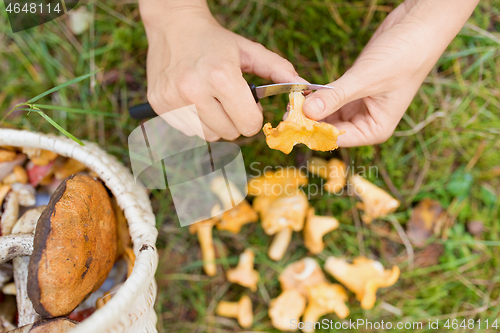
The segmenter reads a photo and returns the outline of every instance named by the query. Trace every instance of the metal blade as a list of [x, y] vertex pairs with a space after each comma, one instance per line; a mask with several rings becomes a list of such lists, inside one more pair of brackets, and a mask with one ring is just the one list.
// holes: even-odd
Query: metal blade
[[310, 90], [327, 89], [334, 89], [333, 87], [322, 85], [313, 84], [293, 83], [283, 83], [281, 84], [275, 84], [260, 86], [255, 88], [258, 97], [261, 98], [279, 94], [294, 92]]

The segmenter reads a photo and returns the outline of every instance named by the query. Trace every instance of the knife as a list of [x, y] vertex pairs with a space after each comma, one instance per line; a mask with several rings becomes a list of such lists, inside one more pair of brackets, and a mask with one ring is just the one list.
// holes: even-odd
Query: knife
[[[274, 84], [259, 86], [257, 87], [253, 84], [249, 84], [249, 86], [256, 103], [258, 103], [260, 98], [268, 97], [279, 94], [302, 91], [324, 89], [335, 89], [330, 86], [313, 84], [295, 83], [281, 83], [279, 84]], [[132, 118], [136, 119], [140, 119], [151, 118], [157, 116], [149, 103], [146, 103], [134, 106], [129, 109], [129, 112]]]

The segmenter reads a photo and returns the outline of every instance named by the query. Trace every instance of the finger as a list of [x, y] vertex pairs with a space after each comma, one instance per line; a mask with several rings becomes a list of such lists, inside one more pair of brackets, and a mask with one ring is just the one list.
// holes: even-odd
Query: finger
[[199, 117], [210, 130], [217, 135], [227, 140], [233, 140], [240, 136], [240, 132], [226, 112], [224, 110], [221, 104], [215, 98], [208, 96], [201, 101], [202, 102], [197, 102], [196, 105]]
[[181, 132], [187, 136], [191, 137], [196, 135], [204, 140], [209, 141], [216, 141], [221, 138], [207, 126], [204, 121], [200, 119], [200, 118], [196, 112], [191, 112], [190, 109], [186, 109], [186, 110], [181, 116], [169, 114], [169, 112], [160, 115], [169, 125]]
[[364, 121], [357, 121], [356, 118], [354, 122], [344, 121], [331, 123], [339, 130], [343, 130], [346, 132], [337, 138], [337, 145], [340, 147], [355, 147], [382, 143], [388, 140], [393, 133], [395, 128], [388, 128], [388, 126], [381, 126], [377, 124]]
[[305, 83], [309, 83], [299, 76], [294, 67], [289, 61], [275, 53], [267, 49], [261, 44], [245, 40], [241, 46], [242, 53], [241, 56], [241, 67], [243, 72], [255, 74], [263, 78], [271, 80], [276, 83], [296, 82]]
[[218, 78], [212, 76], [213, 86], [217, 88], [214, 94], [218, 101], [221, 103], [224, 110], [230, 118], [240, 133], [246, 136], [252, 136], [259, 132], [262, 127], [263, 121], [263, 115], [259, 106], [255, 101], [251, 91], [246, 81], [242, 76], [239, 68], [233, 68], [232, 73], [226, 72], [221, 72]]
[[321, 89], [307, 96], [303, 106], [303, 110], [306, 116], [315, 120], [320, 120], [325, 118], [339, 109], [346, 104], [353, 101], [366, 96], [363, 92], [363, 86], [360, 78], [348, 72], [334, 82], [327, 85], [335, 89]]

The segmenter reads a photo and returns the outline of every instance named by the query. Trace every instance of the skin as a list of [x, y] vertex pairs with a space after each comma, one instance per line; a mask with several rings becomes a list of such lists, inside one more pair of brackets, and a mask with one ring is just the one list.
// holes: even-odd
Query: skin
[[[184, 106], [195, 104], [202, 123], [203, 133], [196, 133], [190, 125], [197, 115], [186, 113], [182, 117], [169, 121], [170, 125], [188, 135], [198, 135], [211, 142], [221, 138], [232, 140], [240, 135], [251, 136], [260, 131], [263, 121], [261, 106], [255, 103], [242, 73], [252, 73], [276, 83], [306, 81], [299, 77], [291, 63], [260, 45], [222, 28], [211, 15], [205, 0], [139, 0], [140, 8], [149, 42], [147, 67], [148, 81], [148, 99], [158, 115]], [[339, 79], [329, 84], [336, 89], [321, 90], [309, 95], [304, 104], [304, 112], [311, 119], [326, 121], [347, 132], [338, 139], [339, 147], [350, 147], [382, 143], [391, 136], [421, 84], [448, 45], [468, 19], [479, 0], [407, 0], [390, 13], [374, 34], [353, 66]]]

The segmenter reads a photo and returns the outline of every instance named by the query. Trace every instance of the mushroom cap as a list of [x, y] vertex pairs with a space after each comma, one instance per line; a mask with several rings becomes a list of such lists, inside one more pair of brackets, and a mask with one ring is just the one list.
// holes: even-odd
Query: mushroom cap
[[114, 263], [116, 248], [116, 220], [108, 193], [101, 182], [89, 176], [81, 175], [73, 175], [62, 182], [53, 195], [38, 221], [34, 239], [34, 249], [28, 269], [28, 294], [37, 313], [47, 318], [66, 315], [76, 308], [80, 302], [102, 285]]
[[307, 287], [309, 304], [306, 312], [307, 314], [309, 308], [314, 307], [319, 308], [323, 312], [320, 316], [330, 313], [335, 312], [340, 319], [346, 318], [349, 314], [349, 309], [345, 304], [348, 300], [348, 296], [346, 290], [339, 284], [332, 284], [325, 282], [320, 283]]
[[54, 152], [37, 148], [23, 147], [22, 152], [28, 156], [32, 163], [38, 166], [45, 166], [56, 159], [58, 156], [58, 154]]
[[240, 326], [244, 328], [247, 328], [251, 326], [253, 322], [253, 318], [252, 303], [250, 298], [246, 295], [242, 297], [241, 298], [238, 303], [238, 310], [237, 319]]
[[308, 183], [307, 175], [303, 173], [300, 169], [293, 167], [289, 167], [285, 168], [281, 168], [275, 171], [266, 171], [263, 175], [251, 179], [248, 183], [248, 195], [253, 196], [274, 196], [282, 194], [283, 192], [292, 190]]
[[117, 244], [116, 257], [117, 260], [120, 257], [125, 253], [126, 249], [131, 246], [131, 238], [129, 230], [127, 221], [124, 214], [122, 210], [119, 206], [115, 198], [112, 198], [112, 204], [115, 215], [116, 221]]
[[346, 177], [347, 173], [346, 170], [346, 166], [344, 162], [338, 159], [333, 158], [329, 160], [327, 166], [328, 170], [328, 174], [327, 181], [324, 185], [325, 190], [330, 193], [338, 193], [346, 184]]
[[328, 163], [325, 159], [317, 157], [312, 157], [312, 158], [308, 160], [307, 167], [308, 165], [308, 171], [314, 175], [318, 176], [322, 178], [327, 179], [328, 177]]
[[229, 231], [233, 233], [239, 233], [243, 225], [250, 223], [256, 222], [258, 219], [258, 214], [246, 200], [244, 200], [235, 207], [229, 210], [224, 212], [221, 217], [216, 226], [220, 230], [225, 230]]
[[63, 180], [73, 174], [75, 174], [83, 171], [87, 168], [84, 164], [79, 161], [75, 159], [69, 158], [60, 167], [56, 167], [54, 171], [54, 177], [58, 180]]
[[302, 295], [307, 296], [307, 286], [311, 286], [326, 281], [326, 278], [319, 264], [312, 258], [306, 257], [287, 266], [279, 276], [279, 280], [282, 290], [298, 290]]
[[347, 263], [345, 260], [334, 257], [329, 257], [325, 263], [325, 270], [329, 272], [332, 276], [350, 290], [355, 293], [356, 297], [361, 303], [362, 309], [372, 309], [376, 300], [376, 292], [378, 288], [388, 287], [393, 285], [398, 280], [400, 272], [398, 266], [393, 266], [392, 269], [384, 269], [381, 263], [364, 257], [358, 257], [354, 259], [352, 264]]
[[288, 118], [282, 122], [274, 129], [270, 123], [264, 125], [263, 130], [266, 136], [266, 142], [270, 148], [279, 150], [286, 154], [290, 153], [295, 145], [299, 143], [303, 143], [312, 150], [323, 151], [331, 151], [338, 148], [337, 143], [338, 136], [346, 132], [342, 130], [340, 131], [334, 126], [324, 122], [319, 123], [306, 117], [303, 112], [302, 107], [306, 97], [300, 92], [292, 92], [290, 95], [290, 112]]
[[217, 223], [219, 219], [217, 217], [213, 217], [199, 222], [194, 223], [190, 225], [189, 226], [189, 231], [191, 234], [195, 234], [198, 230], [200, 228], [209, 228], [211, 229]]
[[306, 297], [297, 290], [291, 289], [293, 290], [286, 290], [270, 302], [268, 313], [274, 327], [283, 331], [293, 331], [290, 324], [292, 320], [296, 320], [297, 323], [305, 309], [306, 303]]
[[43, 320], [23, 326], [8, 332], [13, 333], [63, 333], [68, 332], [79, 323], [68, 318], [60, 317], [61, 318], [47, 319]]
[[298, 231], [302, 230], [309, 203], [304, 193], [300, 190], [296, 190], [293, 195], [282, 195], [275, 198], [264, 212], [261, 212], [262, 227], [267, 235], [272, 235], [280, 231], [285, 228], [289, 228], [294, 231]]
[[318, 216], [313, 213], [315, 212], [314, 208], [310, 208], [308, 214], [304, 229], [303, 228], [304, 238], [304, 244], [309, 251], [314, 254], [317, 254], [322, 252], [324, 248], [324, 244], [322, 238], [325, 234], [338, 228], [339, 224], [338, 220], [333, 217], [327, 216]]
[[238, 265], [233, 269], [229, 269], [226, 274], [228, 281], [232, 282], [251, 289], [254, 293], [257, 289], [257, 284], [260, 278], [258, 271], [253, 269], [254, 259], [255, 255], [253, 251], [247, 248], [243, 253], [240, 254], [239, 261]]
[[12, 234], [23, 233], [34, 233], [35, 231], [38, 220], [43, 211], [46, 207], [44, 204], [43, 206], [39, 206], [28, 210], [22, 215], [14, 225], [12, 229]]
[[395, 211], [399, 207], [400, 203], [386, 192], [362, 177], [358, 175], [352, 175], [349, 181], [353, 184], [356, 195], [363, 201], [357, 204], [358, 208], [362, 209], [365, 213], [362, 217], [363, 223], [370, 224], [374, 218], [383, 217]]

